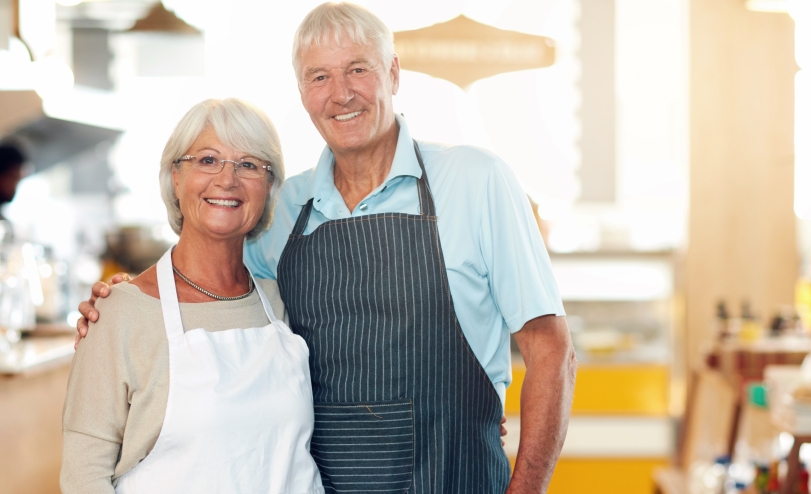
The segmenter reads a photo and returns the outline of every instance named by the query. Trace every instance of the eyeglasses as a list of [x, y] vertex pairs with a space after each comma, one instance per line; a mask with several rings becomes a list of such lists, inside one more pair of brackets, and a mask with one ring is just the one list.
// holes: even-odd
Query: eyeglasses
[[268, 173], [273, 176], [270, 163], [266, 165], [260, 164], [264, 161], [254, 158], [249, 158], [239, 161], [221, 159], [214, 155], [196, 156], [184, 155], [177, 159], [174, 163], [179, 164], [184, 161], [189, 161], [192, 165], [193, 169], [210, 174], [216, 174], [222, 171], [226, 163], [232, 163], [234, 168], [235, 175], [240, 178], [251, 179], [263, 178]]

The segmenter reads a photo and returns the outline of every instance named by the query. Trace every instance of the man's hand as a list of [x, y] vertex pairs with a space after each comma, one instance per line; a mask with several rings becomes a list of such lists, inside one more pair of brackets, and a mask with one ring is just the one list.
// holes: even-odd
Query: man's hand
[[551, 315], [540, 317], [527, 322], [521, 330], [514, 335], [526, 365], [526, 373], [521, 393], [521, 429], [519, 446], [514, 471], [507, 494], [531, 494], [546, 493], [565, 438], [571, 410], [577, 363], [565, 318]]
[[[74, 349], [78, 347], [79, 342], [86, 336], [89, 328], [89, 322], [98, 322], [99, 314], [95, 307], [95, 303], [98, 298], [106, 298], [110, 293], [110, 285], [100, 281], [93, 285], [90, 299], [80, 303], [78, 309], [82, 315], [77, 322], [77, 335], [75, 340]], [[125, 281], [130, 281], [130, 276], [126, 273], [116, 273], [111, 280], [112, 285]]]

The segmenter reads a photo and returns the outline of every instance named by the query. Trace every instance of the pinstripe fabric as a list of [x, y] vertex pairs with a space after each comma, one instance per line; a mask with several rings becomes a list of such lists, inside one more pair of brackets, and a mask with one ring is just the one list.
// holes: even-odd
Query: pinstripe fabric
[[492, 384], [468, 345], [454, 311], [436, 225], [435, 211], [424, 169], [418, 184], [421, 214], [385, 213], [330, 221], [318, 227], [311, 235], [302, 235], [312, 208], [312, 198], [303, 208], [278, 264], [278, 285], [289, 314], [292, 330], [303, 337], [309, 346], [315, 408], [315, 427], [311, 451], [320, 469], [326, 492], [504, 493], [509, 481], [509, 463], [500, 445], [499, 422], [503, 408]]

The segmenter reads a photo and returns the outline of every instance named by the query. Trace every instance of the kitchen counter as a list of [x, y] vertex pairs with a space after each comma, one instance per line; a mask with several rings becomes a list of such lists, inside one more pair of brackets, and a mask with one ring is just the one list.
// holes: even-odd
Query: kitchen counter
[[73, 330], [67, 327], [50, 326], [38, 328], [13, 346], [12, 352], [0, 356], [0, 480], [0, 494], [24, 493], [31, 494], [55, 494], [59, 492], [59, 477], [62, 443], [61, 416], [73, 350]]
[[26, 373], [41, 372], [70, 363], [74, 352], [75, 329], [69, 327], [55, 326], [40, 326], [33, 332], [24, 336], [20, 341], [11, 345], [11, 351], [5, 352], [0, 351], [0, 374], [12, 375]]

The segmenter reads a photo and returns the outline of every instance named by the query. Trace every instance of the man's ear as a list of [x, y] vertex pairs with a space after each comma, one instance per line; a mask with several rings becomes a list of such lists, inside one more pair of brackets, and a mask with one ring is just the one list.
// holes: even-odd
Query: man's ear
[[399, 87], [399, 83], [400, 67], [399, 58], [396, 53], [392, 60], [392, 64], [390, 69], [390, 73], [392, 80], [392, 95], [396, 95], [398, 91]]

